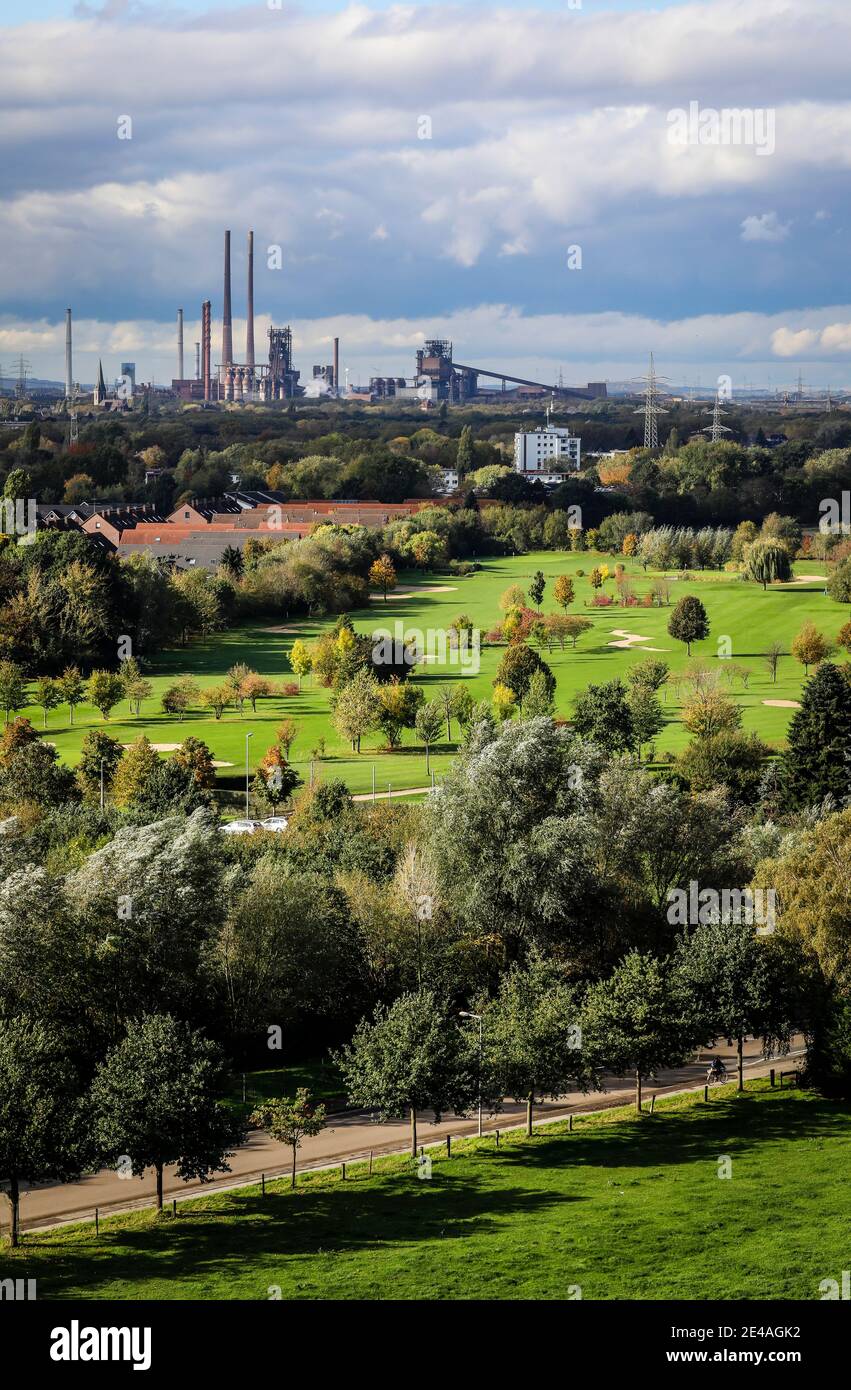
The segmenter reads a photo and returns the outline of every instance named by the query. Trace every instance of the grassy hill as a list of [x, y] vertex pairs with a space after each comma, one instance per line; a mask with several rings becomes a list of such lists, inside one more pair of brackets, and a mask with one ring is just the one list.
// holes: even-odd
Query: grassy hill
[[624, 1108], [581, 1118], [570, 1135], [564, 1123], [539, 1129], [531, 1140], [520, 1132], [456, 1145], [451, 1160], [436, 1149], [430, 1180], [419, 1180], [411, 1158], [381, 1159], [370, 1178], [364, 1166], [350, 1167], [344, 1184], [338, 1172], [306, 1175], [294, 1194], [283, 1184], [244, 1190], [179, 1204], [177, 1217], [140, 1212], [103, 1221], [98, 1242], [90, 1225], [28, 1235], [15, 1257], [0, 1255], [0, 1278], [23, 1272], [38, 1279], [39, 1298], [198, 1299], [290, 1299], [565, 1299], [581, 1291], [582, 1299], [818, 1300], [820, 1282], [847, 1269], [851, 1192], [846, 1179], [851, 1153], [851, 1107], [806, 1092], [771, 1090], [767, 1081], [753, 1081], [740, 1099], [730, 1086], [714, 1094], [708, 1107], [697, 1096], [670, 1097], [640, 1119]]

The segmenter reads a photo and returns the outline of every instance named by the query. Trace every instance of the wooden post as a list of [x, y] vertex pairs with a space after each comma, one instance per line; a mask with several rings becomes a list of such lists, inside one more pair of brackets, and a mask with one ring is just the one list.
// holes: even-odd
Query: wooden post
[[99, 1238], [99, 1210], [96, 1206], [95, 1211], [95, 1220], [96, 1234], [96, 1238]]
[[771, 1088], [775, 1088], [775, 1069], [771, 1068], [769, 1073], [770, 1083]]
[[641, 1113], [642, 1105], [642, 1079], [640, 1070], [636, 1069], [635, 1076], [635, 1108], [638, 1113]]
[[708, 1103], [709, 1099], [709, 1089], [708, 1084], [704, 1084], [704, 1103]]
[[369, 1153], [369, 1176], [372, 1176], [373, 1168], [373, 1153], [372, 1149]]
[[447, 1158], [451, 1158], [451, 1136], [447, 1133], [446, 1140]]
[[650, 1107], [650, 1113], [652, 1116], [654, 1112], [656, 1095], [655, 1093], [651, 1096]]
[[495, 1131], [496, 1145], [497, 1149], [499, 1148], [500, 1132], [498, 1129]]
[[342, 1181], [346, 1181], [346, 1163], [342, 1161], [341, 1166], [341, 1175]]
[[174, 1198], [172, 1206], [172, 1213], [174, 1219], [177, 1215], [177, 1209], [176, 1198]]
[[569, 1128], [569, 1133], [573, 1133], [573, 1114], [571, 1113], [568, 1120]]
[[740, 1035], [737, 1039], [737, 1092], [744, 1092], [743, 1063], [743, 1037]]
[[265, 1176], [265, 1172], [261, 1176], [261, 1188], [262, 1196], [264, 1199], [266, 1195]]

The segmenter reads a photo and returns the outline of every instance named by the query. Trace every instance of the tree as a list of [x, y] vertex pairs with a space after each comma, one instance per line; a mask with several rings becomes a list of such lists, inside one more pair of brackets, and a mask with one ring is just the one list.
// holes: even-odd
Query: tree
[[82, 741], [80, 758], [75, 771], [76, 779], [84, 801], [96, 805], [100, 799], [101, 777], [101, 769], [103, 769], [103, 783], [105, 795], [111, 787], [116, 770], [124, 754], [124, 750], [121, 744], [101, 730], [89, 730]]
[[787, 1048], [795, 1020], [789, 1011], [789, 991], [785, 987], [780, 958], [746, 921], [718, 921], [698, 925], [679, 942], [674, 961], [674, 968], [687, 1000], [686, 1009], [689, 1017], [699, 1021], [703, 1045], [710, 1045], [719, 1034], [737, 1040], [738, 1090], [744, 1092], [743, 1039], [748, 1033], [763, 1037], [766, 1053], [777, 1044]]
[[230, 692], [232, 699], [236, 704], [241, 715], [246, 696], [245, 689], [245, 683], [251, 676], [256, 674], [247, 664], [240, 662], [231, 667], [226, 674], [223, 684]]
[[837, 564], [830, 576], [826, 587], [828, 595], [834, 602], [851, 603], [851, 556]]
[[151, 782], [155, 779], [160, 767], [160, 758], [145, 735], [140, 734], [125, 752], [116, 769], [113, 784], [113, 798], [116, 805], [123, 808], [142, 800], [149, 790]]
[[851, 622], [846, 622], [837, 635], [837, 645], [847, 652], [851, 653]]
[[548, 686], [550, 695], [554, 694], [556, 682], [551, 670], [536, 651], [524, 642], [517, 641], [511, 643], [501, 659], [493, 684], [502, 685], [511, 689], [514, 693], [521, 711], [532, 675], [536, 672], [542, 672]]
[[427, 777], [430, 773], [430, 752], [431, 746], [440, 736], [443, 726], [443, 715], [440, 705], [436, 701], [426, 703], [417, 711], [415, 726], [417, 735], [426, 748], [426, 767]]
[[269, 697], [273, 692], [273, 687], [271, 681], [255, 672], [249, 672], [242, 681], [240, 687], [240, 692], [243, 699], [249, 701], [253, 714], [257, 711], [257, 699]]
[[617, 753], [631, 750], [635, 742], [633, 718], [625, 687], [622, 681], [616, 679], [600, 685], [591, 684], [575, 701], [573, 727], [580, 735], [596, 743], [611, 753]]
[[67, 666], [57, 681], [64, 701], [69, 706], [69, 724], [73, 725], [73, 716], [74, 708], [83, 701], [85, 690], [85, 684], [79, 669], [75, 666]]
[[8, 766], [14, 756], [22, 749], [31, 744], [38, 742], [38, 736], [31, 723], [27, 718], [19, 716], [10, 723], [6, 725], [0, 738], [0, 765]]
[[572, 578], [566, 575], [561, 575], [556, 578], [553, 589], [553, 596], [557, 604], [561, 607], [565, 609], [574, 601], [574, 583]]
[[144, 699], [150, 698], [153, 688], [150, 682], [144, 679], [137, 661], [132, 656], [121, 661], [119, 672], [119, 678], [124, 696], [128, 701], [132, 713], [139, 717], [141, 704]]
[[812, 621], [807, 619], [791, 642], [791, 653], [804, 667], [807, 675], [811, 665], [819, 665], [830, 654], [831, 645], [828, 639], [821, 634]]
[[780, 658], [783, 654], [783, 645], [779, 642], [775, 641], [769, 645], [764, 655], [763, 660], [769, 672], [772, 683], [776, 683]]
[[21, 1182], [71, 1181], [78, 1178], [85, 1162], [80, 1084], [76, 1070], [68, 1057], [61, 1035], [39, 1022], [23, 1017], [0, 1019], [0, 1176], [8, 1184], [11, 1209], [10, 1245], [15, 1249], [19, 1242]]
[[66, 802], [78, 799], [73, 771], [60, 763], [57, 749], [40, 740], [28, 744], [13, 754], [0, 772], [0, 800], [12, 803], [31, 803], [42, 809], [61, 806]]
[[710, 629], [707, 614], [703, 604], [696, 596], [686, 595], [677, 601], [668, 623], [668, 633], [677, 640], [684, 642], [690, 655], [692, 642], [704, 640], [708, 637]]
[[213, 710], [216, 721], [221, 719], [224, 709], [228, 707], [233, 698], [232, 686], [222, 683], [202, 689], [200, 698], [202, 705]]
[[176, 715], [181, 723], [186, 712], [192, 705], [201, 702], [201, 692], [195, 681], [188, 677], [182, 677], [163, 693], [161, 701], [163, 712], [172, 715]]
[[[24, 468], [11, 469], [6, 478], [3, 490], [4, 499], [12, 501], [26, 500], [30, 494], [32, 484], [30, 476]], [[34, 422], [36, 434], [36, 444], [32, 446], [32, 434], [29, 435], [30, 447], [38, 448], [39, 432], [38, 422]]]
[[516, 1100], [525, 1100], [527, 1109], [527, 1135], [532, 1135], [533, 1109], [536, 1099], [559, 1096], [570, 1090], [599, 1088], [599, 1080], [582, 1052], [581, 1016], [576, 988], [569, 986], [559, 968], [534, 947], [526, 964], [515, 964], [502, 978], [495, 999], [481, 1001], [483, 1053], [483, 1093], [495, 1108], [506, 1094]]
[[676, 759], [676, 769], [694, 793], [703, 793], [716, 786], [723, 786], [737, 805], [752, 805], [758, 800], [765, 763], [772, 750], [754, 733], [746, 734], [735, 728], [729, 728], [694, 739]]
[[396, 570], [389, 555], [383, 553], [372, 564], [369, 571], [369, 583], [372, 588], [380, 590], [386, 604], [388, 591], [395, 589], [397, 582]]
[[684, 1062], [701, 1034], [699, 1022], [687, 1018], [687, 1006], [668, 962], [632, 950], [608, 978], [592, 985], [587, 994], [582, 1014], [583, 1044], [593, 1066], [621, 1075], [631, 1072], [635, 1074], [635, 1108], [641, 1112], [642, 1080], [662, 1067], [679, 1066]]
[[493, 696], [493, 705], [497, 720], [503, 722], [512, 718], [517, 706], [517, 702], [515, 692], [504, 684], [497, 682], [494, 687]]
[[631, 714], [635, 747], [640, 761], [642, 746], [651, 740], [665, 727], [665, 716], [659, 700], [650, 688], [640, 685], [634, 687], [627, 698]]
[[445, 683], [441, 683], [438, 687], [436, 693], [436, 701], [441, 709], [446, 725], [447, 742], [451, 742], [452, 736], [451, 722], [454, 714], [454, 701], [456, 688]]
[[179, 766], [190, 772], [197, 787], [209, 791], [215, 786], [216, 776], [215, 764], [210, 750], [206, 743], [189, 735], [173, 753], [172, 760]]
[[258, 765], [254, 783], [254, 791], [274, 809], [288, 801], [296, 787], [301, 784], [301, 778], [288, 762], [280, 746], [275, 744], [268, 749]]
[[456, 456], [456, 466], [460, 479], [473, 470], [473, 445], [472, 428], [468, 426], [463, 426], [460, 436]]
[[546, 585], [546, 580], [542, 571], [538, 569], [535, 573], [529, 585], [528, 594], [536, 608], [540, 609]]
[[669, 674], [669, 666], [665, 661], [651, 658], [643, 660], [632, 667], [628, 673], [627, 678], [634, 690], [642, 688], [655, 694], [667, 683]]
[[294, 743], [297, 736], [298, 728], [296, 722], [292, 718], [286, 717], [278, 726], [276, 732], [276, 739], [283, 749], [286, 758], [289, 759], [291, 747]]
[[349, 683], [336, 693], [333, 703], [333, 723], [339, 734], [350, 741], [353, 752], [360, 753], [362, 736], [378, 725], [380, 709], [378, 695], [378, 684], [372, 674], [360, 669]]
[[800, 707], [792, 716], [787, 735], [787, 746], [782, 758], [782, 777], [787, 805], [794, 808], [816, 805], [830, 794], [838, 806], [844, 805], [848, 794], [848, 769], [851, 762], [851, 686], [845, 669], [830, 663], [822, 663], [805, 685]]
[[86, 686], [86, 694], [89, 703], [101, 712], [104, 720], [108, 721], [110, 712], [122, 697], [123, 691], [121, 679], [117, 674], [104, 670], [95, 670], [90, 677]]
[[255, 1109], [250, 1118], [250, 1123], [266, 1130], [274, 1140], [292, 1147], [291, 1187], [295, 1189], [297, 1152], [303, 1138], [317, 1136], [325, 1126], [326, 1116], [325, 1105], [314, 1103], [307, 1088], [298, 1088], [294, 1098], [271, 1098]]
[[592, 568], [589, 576], [589, 580], [592, 586], [595, 590], [599, 589], [602, 585], [604, 581], [604, 576], [601, 567], [597, 566]]
[[163, 1175], [166, 1164], [176, 1164], [179, 1177], [209, 1182], [211, 1173], [231, 1171], [227, 1159], [243, 1137], [243, 1129], [218, 1099], [224, 1082], [222, 1059], [216, 1045], [171, 1015], [147, 1015], [131, 1025], [124, 1040], [109, 1052], [97, 1070], [91, 1089], [94, 1137], [103, 1161], [115, 1164], [122, 1156], [130, 1161], [132, 1174], [141, 1177], [149, 1166], [155, 1169], [158, 1212], [163, 1210]]
[[524, 703], [524, 713], [527, 718], [552, 717], [555, 709], [552, 686], [544, 671], [538, 670], [531, 675]]
[[742, 717], [741, 707], [722, 691], [716, 688], [709, 687], [696, 694], [683, 708], [681, 718], [685, 728], [699, 739], [710, 738], [723, 732], [736, 729], [741, 725]]
[[354, 1106], [378, 1111], [385, 1119], [406, 1111], [410, 1114], [411, 1155], [417, 1157], [417, 1111], [425, 1109], [433, 1110], [436, 1124], [444, 1112], [464, 1113], [477, 1093], [476, 1074], [465, 1055], [463, 1038], [445, 1006], [431, 990], [403, 994], [388, 1008], [377, 1006], [372, 1021], [362, 1020], [350, 1043], [333, 1056], [343, 1077], [349, 1102]]
[[47, 717], [50, 711], [56, 708], [62, 701], [62, 694], [55, 679], [45, 676], [40, 676], [35, 683], [35, 703], [43, 709], [43, 728], [47, 728]]
[[310, 671], [312, 666], [312, 658], [306, 643], [298, 637], [293, 643], [288, 656], [289, 663], [291, 668], [298, 678], [300, 690], [302, 677]]
[[580, 616], [569, 615], [565, 618], [557, 617], [552, 620], [554, 631], [559, 631], [558, 625], [563, 624], [563, 630], [565, 634], [571, 641], [573, 649], [575, 649], [577, 640], [583, 633], [591, 629], [593, 625], [590, 620]]
[[7, 725], [11, 713], [23, 707], [27, 702], [26, 691], [27, 687], [26, 678], [22, 667], [12, 660], [0, 660], [0, 708], [4, 709], [5, 721]]
[[222, 553], [220, 563], [222, 569], [229, 578], [237, 580], [242, 578], [245, 568], [245, 559], [239, 546], [227, 545]]
[[462, 728], [466, 728], [470, 721], [474, 704], [472, 695], [466, 684], [459, 682], [454, 685], [452, 700], [452, 714]]
[[526, 593], [519, 585], [514, 584], [504, 591], [499, 600], [499, 607], [502, 612], [506, 613], [513, 608], [523, 608], [526, 603]]
[[744, 554], [744, 571], [749, 579], [762, 584], [765, 591], [769, 583], [786, 581], [793, 575], [788, 548], [778, 540], [761, 537], [745, 547]]

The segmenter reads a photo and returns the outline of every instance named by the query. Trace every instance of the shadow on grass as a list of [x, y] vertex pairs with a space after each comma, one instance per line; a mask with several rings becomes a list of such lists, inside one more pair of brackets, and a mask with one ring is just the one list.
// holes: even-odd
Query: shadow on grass
[[713, 1098], [710, 1103], [683, 1110], [662, 1110], [638, 1117], [545, 1138], [536, 1137], [520, 1146], [506, 1146], [499, 1151], [502, 1162], [521, 1167], [550, 1167], [556, 1165], [627, 1168], [657, 1167], [714, 1160], [720, 1151], [739, 1154], [776, 1142], [825, 1140], [843, 1138], [851, 1143], [851, 1106], [798, 1092], [803, 1104], [789, 1103], [789, 1093], [777, 1091], [776, 1097], [763, 1094], [762, 1098], [750, 1093]]
[[178, 1208], [178, 1217], [139, 1228], [103, 1228], [98, 1242], [85, 1238], [59, 1246], [30, 1234], [21, 1250], [29, 1270], [36, 1273], [45, 1299], [63, 1298], [63, 1286], [73, 1285], [68, 1296], [78, 1296], [82, 1284], [87, 1298], [97, 1298], [99, 1288], [119, 1281], [135, 1289], [146, 1280], [207, 1278], [231, 1270], [234, 1264], [257, 1264], [259, 1284], [265, 1259], [364, 1252], [389, 1246], [436, 1240], [455, 1240], [500, 1230], [506, 1218], [520, 1214], [532, 1220], [555, 1207], [585, 1199], [550, 1191], [495, 1190], [488, 1180], [436, 1165], [430, 1182], [419, 1181], [413, 1171], [320, 1188], [307, 1185], [292, 1191], [231, 1197], [228, 1205], [208, 1210]]

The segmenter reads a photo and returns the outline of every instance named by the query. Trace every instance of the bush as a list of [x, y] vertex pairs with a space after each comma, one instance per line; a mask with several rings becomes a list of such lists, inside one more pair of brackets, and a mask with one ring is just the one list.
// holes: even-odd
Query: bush
[[577, 577], [580, 578], [585, 576], [585, 573], [584, 569], [580, 568], [575, 571]]

